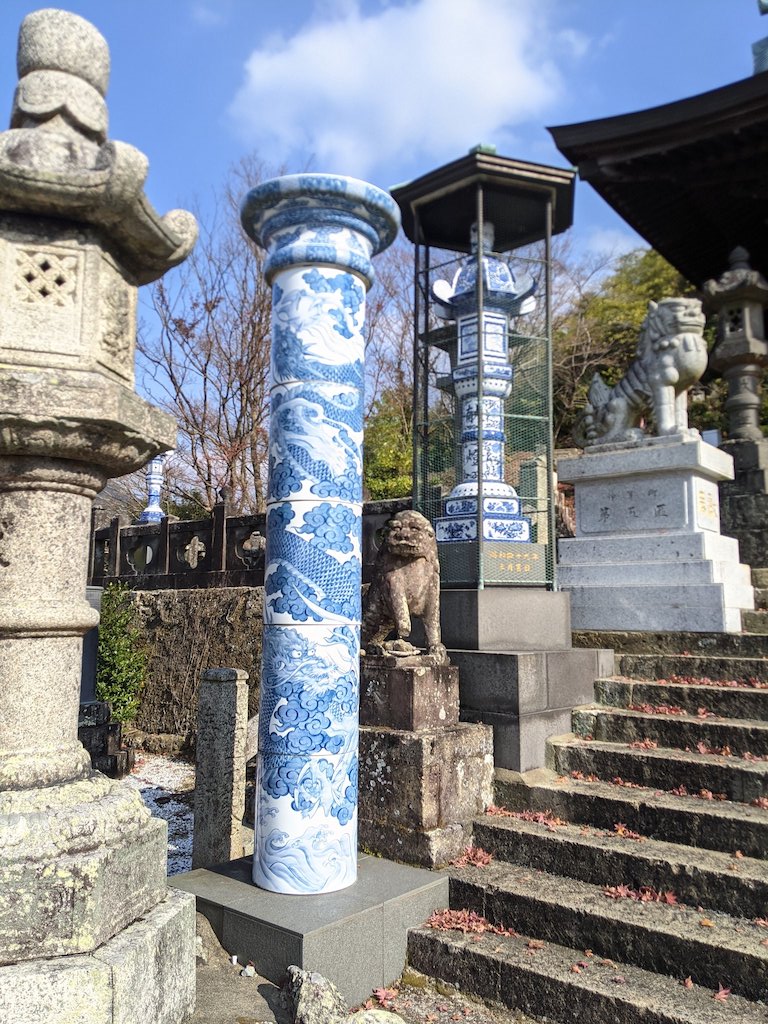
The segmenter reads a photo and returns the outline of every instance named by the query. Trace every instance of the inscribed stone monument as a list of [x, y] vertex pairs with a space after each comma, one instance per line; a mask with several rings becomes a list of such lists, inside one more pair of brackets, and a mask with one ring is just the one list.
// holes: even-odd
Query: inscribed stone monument
[[[747, 567], [738, 563], [738, 542], [720, 535], [718, 482], [733, 477], [733, 461], [727, 454], [703, 442], [687, 421], [687, 390], [706, 368], [707, 354], [702, 334], [704, 321], [698, 299], [668, 299], [651, 304], [640, 334], [637, 357], [620, 382], [609, 390], [598, 377], [590, 390], [589, 403], [574, 428], [574, 436], [586, 449], [582, 456], [559, 461], [559, 480], [574, 483], [576, 499], [576, 537], [559, 541], [559, 577], [562, 588], [570, 592], [574, 629], [723, 632], [741, 631], [741, 610], [755, 606]], [[655, 436], [643, 423], [654, 422]]]

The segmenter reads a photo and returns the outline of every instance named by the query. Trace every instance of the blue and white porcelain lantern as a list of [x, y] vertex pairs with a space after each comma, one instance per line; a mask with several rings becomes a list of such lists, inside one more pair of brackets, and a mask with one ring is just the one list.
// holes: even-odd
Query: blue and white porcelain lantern
[[357, 792], [361, 566], [364, 321], [366, 292], [373, 280], [371, 257], [392, 243], [399, 226], [399, 209], [388, 194], [365, 182], [335, 175], [300, 174], [269, 180], [251, 191], [243, 202], [242, 217], [247, 234], [266, 249], [265, 275], [273, 288], [270, 432], [263, 645], [253, 875], [255, 884], [276, 892], [303, 894], [330, 892], [353, 884], [357, 869]]
[[[434, 523], [438, 543], [478, 540], [478, 518], [482, 524], [482, 540], [527, 542], [531, 540], [530, 519], [520, 514], [520, 501], [514, 488], [504, 480], [505, 449], [504, 430], [504, 400], [512, 393], [513, 369], [509, 362], [509, 318], [529, 313], [535, 306], [535, 283], [529, 274], [514, 275], [507, 263], [493, 254], [494, 229], [490, 222], [483, 225], [483, 245], [479, 245], [477, 225], [472, 226], [471, 254], [461, 265], [451, 286], [447, 281], [437, 281], [433, 287], [434, 310], [440, 318], [457, 322], [457, 359], [452, 371], [453, 388], [461, 407], [461, 477], [445, 502], [445, 514]], [[478, 260], [482, 277], [482, 309], [478, 295]], [[478, 500], [482, 493], [482, 508], [478, 512]]]

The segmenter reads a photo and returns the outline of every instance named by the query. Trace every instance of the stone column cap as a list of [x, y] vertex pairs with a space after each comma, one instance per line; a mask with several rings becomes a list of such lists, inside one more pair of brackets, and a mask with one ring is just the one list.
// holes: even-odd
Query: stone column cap
[[203, 682], [216, 683], [222, 683], [244, 681], [249, 680], [249, 673], [243, 669], [229, 668], [210, 668], [203, 671], [202, 678]]

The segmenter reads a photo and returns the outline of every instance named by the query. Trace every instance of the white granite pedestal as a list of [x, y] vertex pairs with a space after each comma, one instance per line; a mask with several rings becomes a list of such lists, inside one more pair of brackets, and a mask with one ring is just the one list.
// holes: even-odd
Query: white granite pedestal
[[741, 611], [755, 607], [748, 566], [739, 563], [738, 542], [720, 534], [718, 481], [733, 478], [733, 458], [697, 437], [677, 437], [646, 438], [643, 442], [601, 446], [576, 457], [561, 460], [558, 467], [559, 480], [574, 483], [576, 500], [576, 537], [558, 541], [560, 586], [571, 593], [572, 628], [579, 630], [741, 632]]

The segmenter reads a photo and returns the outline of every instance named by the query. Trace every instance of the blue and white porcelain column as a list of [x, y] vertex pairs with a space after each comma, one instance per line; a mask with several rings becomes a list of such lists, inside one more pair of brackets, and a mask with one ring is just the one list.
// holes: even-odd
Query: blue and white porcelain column
[[364, 319], [365, 295], [373, 280], [371, 257], [393, 242], [399, 226], [399, 208], [388, 194], [360, 180], [332, 175], [300, 174], [269, 180], [247, 193], [241, 213], [246, 232], [268, 252], [264, 272], [273, 289], [271, 378], [271, 405], [263, 641], [253, 881], [263, 888], [282, 893], [307, 894], [335, 891], [355, 883], [357, 868], [357, 787], [361, 566]]
[[[434, 524], [438, 543], [476, 540], [530, 542], [530, 519], [520, 514], [520, 502], [514, 488], [505, 481], [504, 401], [511, 393], [513, 373], [509, 360], [509, 319], [530, 312], [535, 306], [535, 283], [528, 273], [515, 276], [506, 262], [493, 255], [494, 228], [490, 222], [484, 222], [482, 246], [478, 242], [477, 223], [472, 227], [471, 254], [461, 265], [451, 286], [447, 281], [437, 281], [433, 287], [434, 310], [441, 319], [457, 321], [457, 360], [452, 370], [453, 389], [461, 405], [461, 432], [460, 479], [445, 501], [445, 516], [437, 518]], [[478, 294], [478, 268], [482, 275], [482, 302]], [[478, 538], [478, 520], [483, 527]], [[477, 508], [482, 495], [482, 508]]]

